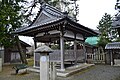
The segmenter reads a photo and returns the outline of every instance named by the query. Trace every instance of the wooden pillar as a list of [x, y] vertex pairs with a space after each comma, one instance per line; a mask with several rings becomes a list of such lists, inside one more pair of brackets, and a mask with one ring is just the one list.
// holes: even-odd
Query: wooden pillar
[[37, 43], [34, 39], [34, 44], [36, 50], [37, 47]]
[[35, 51], [34, 53], [34, 64], [33, 66], [34, 68], [36, 63], [35, 62]]
[[2, 58], [0, 58], [0, 72], [2, 72]]
[[111, 56], [110, 55], [111, 58], [111, 66], [113, 66], [113, 51], [110, 52]]
[[60, 39], [60, 45], [61, 57], [61, 70], [65, 70], [64, 65], [64, 37], [61, 35], [63, 35], [61, 31], [61, 33], [60, 36], [61, 34]]
[[[37, 43], [33, 37], [34, 43], [35, 48], [34, 46], [35, 50], [37, 47]], [[34, 64], [33, 66], [34, 68], [36, 63], [35, 62], [35, 51], [34, 53]]]
[[75, 60], [75, 64], [77, 64], [77, 43], [75, 39], [74, 44], [74, 52]]
[[87, 63], [87, 55], [85, 45], [83, 42], [83, 47], [85, 58], [85, 63]]

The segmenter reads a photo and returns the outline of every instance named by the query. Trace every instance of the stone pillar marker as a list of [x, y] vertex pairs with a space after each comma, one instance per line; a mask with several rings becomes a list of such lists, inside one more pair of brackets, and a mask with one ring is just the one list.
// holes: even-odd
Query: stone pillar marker
[[40, 80], [49, 80], [50, 79], [49, 74], [49, 52], [50, 54], [53, 50], [47, 46], [45, 44], [44, 46], [38, 47], [35, 51], [35, 53], [40, 53]]

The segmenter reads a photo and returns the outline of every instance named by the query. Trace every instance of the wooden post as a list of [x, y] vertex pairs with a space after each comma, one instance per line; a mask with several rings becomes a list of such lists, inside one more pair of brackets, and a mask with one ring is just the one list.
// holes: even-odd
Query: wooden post
[[34, 44], [36, 50], [37, 47], [37, 43], [34, 39]]
[[[34, 43], [35, 48], [34, 46], [35, 50], [37, 48], [37, 44], [34, 38], [33, 37]], [[36, 60], [35, 55], [35, 51], [34, 53], [34, 63], [33, 67], [35, 67], [35, 58]]]
[[34, 64], [33, 66], [34, 68], [36, 63], [35, 62], [36, 57], [35, 59], [35, 51], [34, 53]]
[[110, 55], [111, 59], [111, 66], [113, 66], [113, 54], [112, 56], [113, 52], [113, 51], [110, 52], [111, 56]]
[[74, 52], [75, 60], [75, 64], [77, 64], [77, 52], [76, 54], [77, 48], [77, 43], [75, 39], [74, 44]]
[[85, 63], [87, 63], [87, 55], [85, 45], [83, 42], [83, 47], [85, 58]]
[[64, 65], [64, 38], [62, 33], [61, 31], [60, 38], [60, 45], [61, 57], [61, 70], [65, 71], [63, 70], [65, 70]]
[[2, 58], [0, 58], [0, 73], [2, 70]]

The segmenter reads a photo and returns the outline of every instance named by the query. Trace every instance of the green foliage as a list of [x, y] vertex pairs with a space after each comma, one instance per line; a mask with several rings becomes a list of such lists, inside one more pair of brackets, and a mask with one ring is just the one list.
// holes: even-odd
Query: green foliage
[[3, 46], [9, 46], [13, 44], [14, 42], [14, 35], [12, 34], [13, 30], [14, 32], [16, 28], [21, 27], [22, 21], [21, 17], [22, 18], [23, 17], [19, 14], [19, 10], [20, 11], [22, 6], [19, 6], [19, 2], [24, 1], [22, 0], [8, 0], [10, 1], [6, 0], [2, 0], [4, 1], [0, 2], [0, 45]]
[[[57, 43], [56, 45], [52, 45], [51, 48], [51, 49], [56, 50], [60, 49], [60, 47]], [[64, 45], [64, 49], [67, 49], [65, 50], [70, 49], [71, 45], [70, 47], [71, 43], [66, 43], [68, 44], [65, 43]]]
[[58, 45], [53, 45], [52, 44], [51, 49], [56, 50], [60, 49], [60, 46]]
[[55, 7], [59, 4], [59, 0], [43, 0], [46, 2]]
[[62, 2], [61, 0], [62, 6], [65, 6], [61, 8], [63, 9], [60, 10], [64, 10], [67, 11], [69, 16], [73, 17], [76, 21], [77, 23], [77, 20], [78, 22], [77, 17], [79, 13], [79, 5], [77, 3], [78, 0], [63, 0]]
[[119, 11], [120, 7], [120, 0], [117, 0], [116, 2], [115, 9], [118, 9]]
[[111, 34], [112, 30], [111, 32], [112, 28], [111, 30], [112, 25], [111, 27], [112, 21], [112, 19], [111, 15], [110, 15], [106, 13], [105, 13], [101, 20], [100, 19], [99, 24], [97, 28], [99, 29], [100, 35], [100, 39], [99, 37], [100, 40], [98, 42], [98, 46], [102, 46], [104, 48], [107, 43], [112, 41], [111, 40], [111, 38], [110, 40], [111, 36]]
[[34, 8], [36, 8], [38, 4], [45, 2], [55, 7], [63, 12], [67, 12], [69, 16], [73, 17], [76, 21], [78, 21], [77, 18], [77, 17], [79, 13], [79, 6], [76, 1], [79, 1], [77, 0], [61, 0], [63, 1], [57, 0], [33, 0], [32, 4], [30, 5], [29, 6], [26, 12], [28, 13], [27, 16], [29, 17], [33, 15], [32, 13], [34, 10]]

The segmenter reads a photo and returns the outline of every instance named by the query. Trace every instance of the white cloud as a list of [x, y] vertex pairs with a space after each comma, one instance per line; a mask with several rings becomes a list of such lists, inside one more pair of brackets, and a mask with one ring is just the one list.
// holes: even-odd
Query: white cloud
[[30, 45], [32, 45], [34, 42], [32, 37], [20, 36], [19, 35], [19, 39], [29, 44]]
[[[116, 0], [79, 0], [78, 3], [80, 8], [79, 9], [79, 23], [85, 26], [93, 29], [98, 29], [96, 27], [98, 24], [100, 20], [104, 14], [104, 13], [108, 13], [109, 14], [114, 15], [115, 11], [114, 9], [116, 2]], [[33, 44], [33, 42], [32, 38], [26, 38], [28, 37], [24, 38], [26, 37], [21, 37], [19, 38], [26, 42], [30, 44], [32, 42]], [[33, 0], [29, 0], [31, 1]]]
[[80, 6], [79, 11], [79, 23], [86, 26], [87, 27], [94, 29], [96, 29], [96, 27], [98, 24], [100, 20], [104, 14], [105, 13], [107, 13], [113, 15], [115, 14], [115, 9], [114, 9], [116, 2], [116, 0], [81, 0], [77, 3], [79, 3], [79, 8]]

